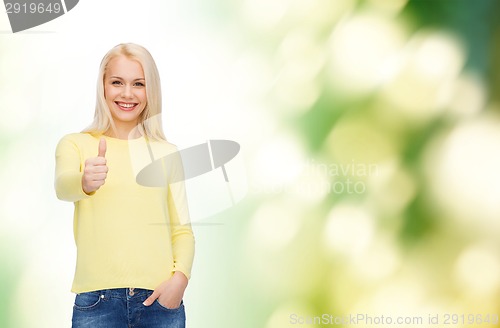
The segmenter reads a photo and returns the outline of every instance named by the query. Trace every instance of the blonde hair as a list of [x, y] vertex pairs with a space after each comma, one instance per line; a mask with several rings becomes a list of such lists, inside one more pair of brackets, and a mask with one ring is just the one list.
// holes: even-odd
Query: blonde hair
[[161, 89], [159, 73], [153, 58], [149, 52], [143, 47], [139, 45], [131, 43], [122, 43], [112, 48], [103, 58], [100, 65], [97, 83], [97, 91], [95, 112], [93, 122], [81, 132], [87, 132], [93, 134], [103, 134], [111, 128], [116, 133], [116, 128], [110, 110], [107, 105], [104, 93], [104, 80], [108, 64], [114, 58], [118, 56], [124, 56], [129, 59], [135, 60], [140, 63], [143, 69], [145, 78], [147, 103], [143, 111], [139, 117], [139, 122], [137, 129], [141, 135], [154, 140], [166, 140], [163, 132], [161, 120], [161, 112], [162, 108], [161, 99]]

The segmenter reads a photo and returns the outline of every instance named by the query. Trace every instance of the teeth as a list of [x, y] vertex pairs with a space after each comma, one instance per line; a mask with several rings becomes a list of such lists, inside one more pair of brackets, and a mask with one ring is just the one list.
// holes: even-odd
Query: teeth
[[130, 108], [135, 106], [135, 104], [129, 104], [123, 103], [119, 103], [120, 106], [126, 108]]

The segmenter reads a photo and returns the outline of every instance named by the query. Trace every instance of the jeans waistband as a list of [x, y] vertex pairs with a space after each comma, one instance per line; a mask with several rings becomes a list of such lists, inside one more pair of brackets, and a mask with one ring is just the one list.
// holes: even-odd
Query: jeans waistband
[[88, 293], [95, 293], [100, 295], [105, 297], [103, 298], [118, 298], [129, 299], [133, 297], [141, 297], [145, 295], [150, 296], [153, 292], [153, 290], [138, 288], [113, 288], [109, 289], [95, 290]]

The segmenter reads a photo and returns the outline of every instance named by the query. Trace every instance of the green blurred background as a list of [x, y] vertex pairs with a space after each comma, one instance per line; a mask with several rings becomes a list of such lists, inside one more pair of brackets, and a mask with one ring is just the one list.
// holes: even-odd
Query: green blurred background
[[343, 318], [360, 314], [378, 318], [421, 317], [423, 322], [402, 323], [399, 327], [428, 327], [429, 315], [456, 327], [497, 327], [500, 310], [500, 81], [498, 0], [251, 0], [123, 1], [101, 2], [82, 1], [71, 12], [54, 21], [22, 33], [11, 34], [6, 15], [0, 17], [0, 112], [1, 199], [0, 216], [0, 327], [70, 327], [73, 296], [69, 291], [73, 274], [75, 254], [72, 232], [72, 205], [58, 201], [53, 190], [54, 150], [58, 140], [66, 133], [79, 131], [89, 123], [93, 114], [95, 80], [100, 59], [107, 50], [119, 42], [139, 42], [151, 51], [159, 66], [165, 102], [164, 118], [167, 137], [182, 148], [212, 138], [237, 140], [242, 146], [241, 155], [247, 172], [248, 194], [238, 205], [194, 224], [197, 250], [193, 274], [185, 299], [189, 327], [369, 327], [367, 323], [308, 322], [326, 315]]

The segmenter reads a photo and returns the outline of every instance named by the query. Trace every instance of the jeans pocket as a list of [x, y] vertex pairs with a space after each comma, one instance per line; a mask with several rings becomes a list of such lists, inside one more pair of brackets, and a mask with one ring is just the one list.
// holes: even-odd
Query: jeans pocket
[[158, 299], [156, 299], [155, 302], [161, 309], [168, 311], [179, 311], [183, 306], [183, 300], [181, 300], [180, 305], [176, 308], [168, 308], [160, 303]]
[[74, 303], [74, 308], [80, 310], [90, 310], [94, 308], [100, 303], [102, 299], [101, 294], [102, 293], [94, 291], [92, 292], [87, 292], [81, 293], [76, 295]]

